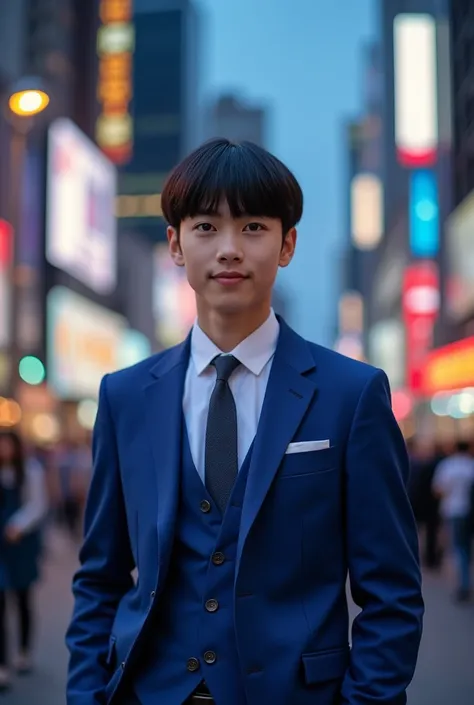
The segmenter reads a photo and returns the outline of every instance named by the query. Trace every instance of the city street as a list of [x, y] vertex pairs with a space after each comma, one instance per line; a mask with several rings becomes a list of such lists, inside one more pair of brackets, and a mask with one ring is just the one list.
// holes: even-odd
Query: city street
[[[472, 705], [474, 692], [474, 670], [472, 666], [472, 655], [474, 651], [474, 605], [459, 607], [452, 604], [446, 575], [443, 579], [426, 575], [425, 580], [425, 596], [427, 608], [424, 637], [416, 678], [410, 690], [409, 705], [446, 705], [451, 702], [457, 705]], [[44, 575], [45, 579], [38, 593], [38, 601], [40, 620], [38, 624], [36, 670], [34, 675], [15, 682], [15, 689], [0, 699], [7, 705], [65, 705], [65, 671], [67, 659], [63, 636], [72, 606], [69, 587], [71, 574], [75, 567], [74, 550], [68, 540], [55, 534], [52, 539]]]

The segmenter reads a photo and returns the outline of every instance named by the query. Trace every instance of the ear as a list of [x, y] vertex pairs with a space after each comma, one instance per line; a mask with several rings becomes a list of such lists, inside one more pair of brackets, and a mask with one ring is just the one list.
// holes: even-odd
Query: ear
[[296, 245], [297, 237], [297, 232], [296, 228], [291, 228], [287, 233], [284, 239], [282, 247], [280, 254], [279, 266], [283, 268], [288, 266], [292, 259], [294, 255]]
[[183, 267], [185, 263], [179, 239], [179, 231], [175, 228], [168, 226], [167, 231], [167, 236], [169, 247], [169, 251], [172, 258], [174, 262], [177, 266]]

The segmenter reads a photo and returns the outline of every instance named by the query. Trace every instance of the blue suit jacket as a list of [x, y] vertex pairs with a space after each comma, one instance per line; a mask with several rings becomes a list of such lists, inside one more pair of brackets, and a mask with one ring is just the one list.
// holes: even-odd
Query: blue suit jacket
[[[414, 671], [421, 636], [423, 608], [416, 530], [406, 491], [408, 464], [404, 442], [391, 410], [389, 386], [384, 372], [305, 341], [281, 320], [281, 330], [256, 438], [243, 508], [235, 575], [235, 629], [243, 673], [257, 673], [268, 702], [308, 703], [310, 690], [328, 679], [341, 678], [340, 705], [403, 705]], [[111, 702], [133, 675], [165, 583], [172, 549], [177, 506], [180, 445], [179, 431], [183, 389], [189, 353], [189, 340], [133, 367], [107, 376], [102, 382], [94, 439], [94, 472], [88, 500], [80, 568], [74, 579], [75, 611], [67, 636], [70, 653], [68, 705], [86, 705]], [[330, 439], [331, 448], [312, 452], [285, 454], [289, 442]], [[355, 620], [349, 648], [346, 580], [349, 575], [353, 599], [362, 610]], [[314, 705], [327, 703], [314, 689]], [[136, 566], [139, 576], [136, 582], [131, 574]]]

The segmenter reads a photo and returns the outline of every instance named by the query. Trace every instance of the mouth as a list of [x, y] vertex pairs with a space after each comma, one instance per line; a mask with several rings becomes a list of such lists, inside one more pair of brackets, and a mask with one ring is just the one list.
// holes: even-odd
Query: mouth
[[248, 276], [245, 275], [238, 272], [221, 272], [211, 277], [218, 283], [224, 286], [234, 286], [248, 279]]

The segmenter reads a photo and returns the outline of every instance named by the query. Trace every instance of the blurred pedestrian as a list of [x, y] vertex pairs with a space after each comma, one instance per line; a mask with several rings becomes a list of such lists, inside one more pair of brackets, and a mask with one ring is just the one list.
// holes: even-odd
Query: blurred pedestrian
[[22, 674], [28, 673], [31, 668], [32, 610], [32, 587], [38, 577], [41, 546], [41, 525], [46, 516], [48, 507], [46, 487], [43, 469], [37, 460], [26, 458], [21, 440], [17, 434], [11, 431], [0, 431], [0, 689], [6, 689], [10, 686], [9, 656], [7, 652], [7, 599], [11, 597], [17, 611], [19, 628], [19, 644], [20, 648], [16, 664], [17, 671]]
[[440, 498], [433, 490], [433, 481], [435, 470], [439, 461], [432, 439], [425, 437], [419, 437], [412, 440], [410, 447], [410, 478], [408, 489], [410, 499], [417, 523], [421, 532], [422, 557], [424, 565], [429, 569], [435, 570], [440, 567], [442, 554], [440, 543], [441, 518], [440, 513]]
[[457, 561], [458, 585], [455, 599], [460, 602], [465, 602], [469, 600], [471, 595], [471, 586], [470, 571], [472, 539], [470, 520], [472, 488], [474, 483], [474, 460], [470, 452], [469, 442], [459, 441], [453, 454], [443, 459], [436, 468], [434, 479], [434, 488], [441, 498], [441, 513], [448, 526], [451, 546]]
[[82, 519], [83, 509], [91, 472], [91, 458], [90, 451], [84, 444], [73, 441], [64, 441], [55, 448], [53, 460], [54, 473], [56, 477], [57, 497], [57, 518], [62, 526], [67, 530], [75, 542], [81, 538], [82, 530]]

